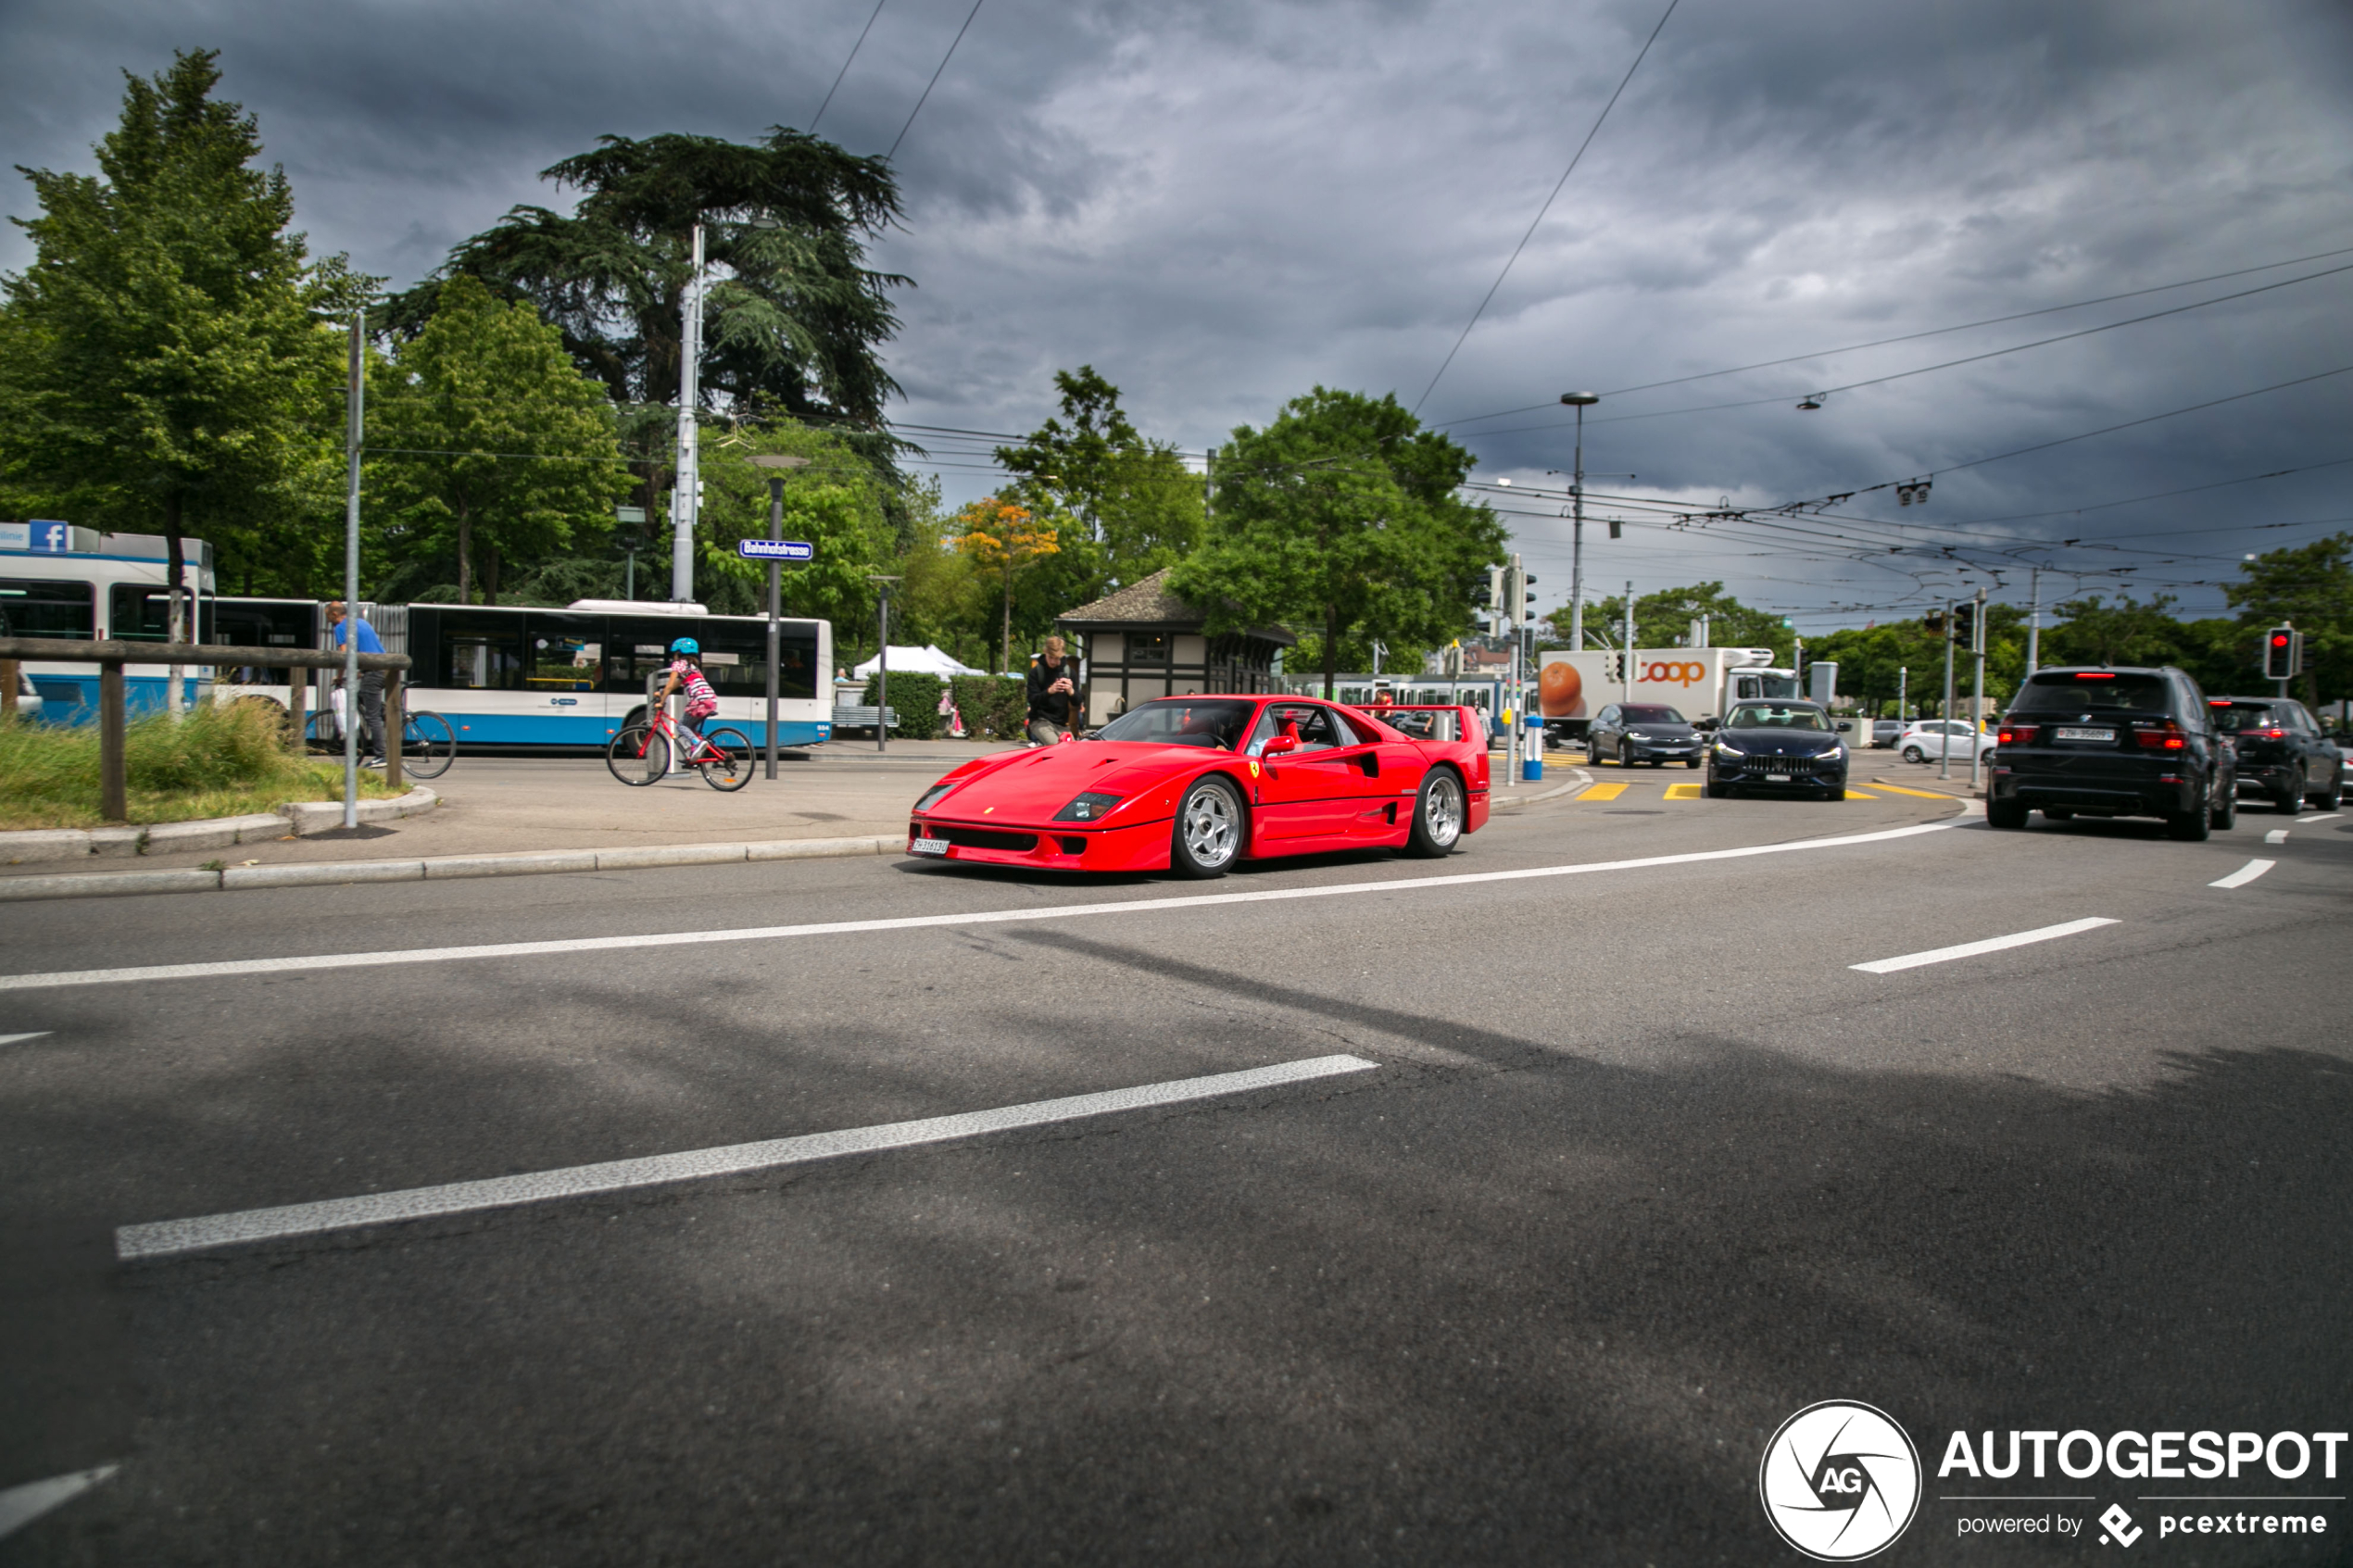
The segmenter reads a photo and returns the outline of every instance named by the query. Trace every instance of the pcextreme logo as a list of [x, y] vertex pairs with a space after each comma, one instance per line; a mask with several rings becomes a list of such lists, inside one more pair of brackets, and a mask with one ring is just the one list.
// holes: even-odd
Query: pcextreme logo
[[1882, 1411], [1859, 1401], [1830, 1400], [1809, 1406], [1788, 1418], [1768, 1442], [1760, 1466], [1760, 1496], [1769, 1522], [1789, 1546], [1816, 1561], [1843, 1562], [1869, 1558], [1894, 1543], [1912, 1522], [1921, 1498], [1922, 1466], [1917, 1450], [1904, 1429]]
[[1706, 664], [1695, 661], [1655, 661], [1640, 666], [1638, 678], [1643, 682], [1675, 684], [1688, 686], [1705, 679], [1707, 672]]

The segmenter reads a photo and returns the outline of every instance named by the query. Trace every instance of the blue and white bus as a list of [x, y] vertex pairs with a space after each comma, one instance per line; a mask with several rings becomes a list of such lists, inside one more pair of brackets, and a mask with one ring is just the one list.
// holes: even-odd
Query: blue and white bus
[[[667, 668], [671, 643], [684, 635], [700, 643], [702, 668], [721, 699], [719, 720], [739, 729], [757, 745], [765, 739], [766, 619], [710, 615], [700, 605], [583, 599], [562, 608], [445, 605], [359, 606], [359, 612], [378, 632], [387, 651], [411, 657], [404, 703], [409, 709], [435, 711], [448, 721], [460, 746], [602, 747], [614, 733], [645, 711], [648, 679]], [[313, 601], [223, 597], [212, 608], [222, 640], [258, 647], [254, 666], [221, 671], [216, 700], [258, 696], [287, 706], [291, 696], [284, 670], [269, 668], [264, 646], [329, 646], [323, 608]], [[778, 745], [795, 746], [822, 744], [832, 738], [831, 624], [820, 620], [785, 620], [780, 623]], [[306, 706], [313, 713], [322, 706], [315, 695]]]
[[[0, 522], [0, 636], [162, 643], [169, 640], [166, 541], [161, 536], [105, 533], [57, 521]], [[24, 660], [22, 671], [41, 696], [41, 718], [56, 724], [95, 721], [100, 671], [96, 665]], [[184, 539], [183, 547], [193, 600], [188, 608], [198, 640], [208, 640], [214, 576], [212, 549], [203, 541]], [[126, 715], [135, 718], [168, 707], [170, 679], [167, 666], [132, 663], [124, 666]], [[212, 671], [190, 666], [182, 671], [183, 702], [200, 701], [212, 684]]]

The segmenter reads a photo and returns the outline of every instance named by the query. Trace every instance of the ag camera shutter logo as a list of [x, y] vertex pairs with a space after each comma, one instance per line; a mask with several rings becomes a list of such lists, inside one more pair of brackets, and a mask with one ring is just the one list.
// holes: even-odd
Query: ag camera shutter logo
[[1920, 1499], [1922, 1471], [1918, 1451], [1902, 1427], [1883, 1411], [1864, 1403], [1831, 1399], [1809, 1406], [1788, 1418], [1768, 1440], [1759, 1472], [1760, 1495], [1768, 1521], [1790, 1547], [1816, 1561], [1844, 1562], [1870, 1557], [1895, 1541], [1913, 1520]]

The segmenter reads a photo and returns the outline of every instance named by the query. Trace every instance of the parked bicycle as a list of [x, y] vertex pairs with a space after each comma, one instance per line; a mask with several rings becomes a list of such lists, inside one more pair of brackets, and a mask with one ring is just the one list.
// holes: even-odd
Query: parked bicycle
[[740, 730], [724, 726], [712, 727], [697, 739], [685, 733], [666, 711], [655, 708], [648, 720], [632, 723], [614, 734], [605, 752], [609, 770], [622, 783], [637, 788], [654, 784], [670, 773], [673, 754], [679, 756], [683, 767], [696, 769], [710, 786], [726, 793], [739, 790], [750, 781], [753, 769], [753, 745]]
[[[427, 710], [403, 713], [401, 757], [404, 776], [420, 779], [437, 778], [454, 762], [457, 747], [453, 728], [441, 715]], [[340, 753], [343, 739], [335, 713], [329, 710], [311, 713], [307, 721], [306, 748], [314, 747], [325, 752]]]

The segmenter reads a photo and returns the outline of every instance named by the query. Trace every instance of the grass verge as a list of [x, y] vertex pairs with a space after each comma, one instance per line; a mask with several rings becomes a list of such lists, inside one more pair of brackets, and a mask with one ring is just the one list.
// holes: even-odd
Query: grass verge
[[[204, 705], [194, 708], [179, 721], [158, 714], [128, 725], [125, 739], [129, 822], [139, 825], [271, 811], [287, 802], [341, 799], [341, 765], [299, 757], [285, 747], [281, 716], [263, 704]], [[99, 809], [98, 740], [95, 725], [55, 726], [19, 719], [0, 722], [0, 830], [104, 826]], [[381, 799], [394, 795], [379, 774], [362, 771], [361, 797]]]

